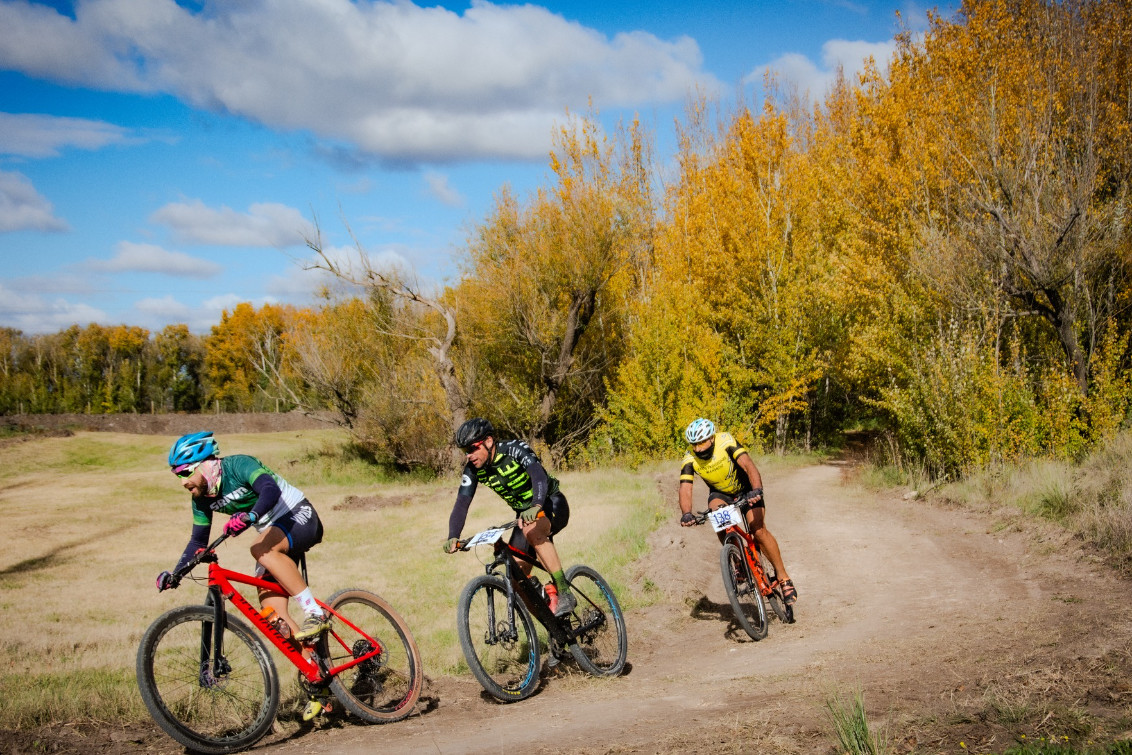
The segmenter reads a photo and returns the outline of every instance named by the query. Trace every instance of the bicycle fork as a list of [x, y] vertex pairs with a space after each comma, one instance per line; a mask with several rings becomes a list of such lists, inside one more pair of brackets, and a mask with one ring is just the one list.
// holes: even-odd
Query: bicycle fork
[[226, 612], [218, 588], [210, 587], [207, 594], [205, 604], [213, 608], [213, 620], [209, 622], [202, 622], [200, 648], [199, 685], [205, 689], [211, 689], [217, 686], [232, 669], [223, 654], [223, 637], [226, 626]]

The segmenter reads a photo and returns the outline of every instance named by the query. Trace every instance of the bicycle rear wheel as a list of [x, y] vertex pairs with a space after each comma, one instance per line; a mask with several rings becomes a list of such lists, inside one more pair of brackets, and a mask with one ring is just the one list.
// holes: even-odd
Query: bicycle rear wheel
[[471, 671], [487, 692], [502, 702], [513, 702], [525, 699], [533, 694], [538, 685], [540, 664], [538, 640], [533, 619], [521, 601], [515, 601], [513, 627], [508, 617], [507, 589], [503, 579], [494, 576], [482, 575], [471, 580], [461, 592], [457, 610], [457, 627], [462, 650]]
[[782, 623], [794, 623], [793, 607], [785, 602], [785, 598], [781, 586], [777, 584], [777, 576], [774, 568], [765, 555], [760, 552], [759, 556], [761, 566], [768, 583], [774, 585], [771, 593], [767, 597], [767, 601], [775, 614]]
[[319, 641], [318, 649], [331, 668], [381, 649], [379, 654], [335, 676], [330, 683], [330, 689], [348, 711], [368, 723], [388, 723], [402, 720], [411, 713], [421, 693], [423, 685], [423, 670], [418, 648], [405, 622], [386, 601], [374, 593], [358, 589], [345, 589], [332, 594], [326, 603], [339, 615], [334, 617], [330, 628]]
[[765, 606], [757, 584], [751, 573], [742, 548], [734, 539], [729, 538], [724, 544], [720, 554], [721, 568], [724, 586], [738, 623], [753, 640], [760, 640], [768, 635], [768, 621]]
[[580, 666], [589, 673], [600, 676], [614, 676], [622, 671], [627, 655], [627, 632], [624, 617], [613, 591], [603, 577], [590, 567], [576, 564], [566, 571], [566, 576], [577, 599], [578, 604], [570, 620], [572, 628], [584, 628], [578, 635], [576, 643], [570, 645], [570, 651]]
[[183, 606], [169, 611], [158, 618], [143, 635], [136, 659], [136, 675], [142, 697], [153, 718], [164, 731], [180, 744], [194, 751], [213, 754], [230, 753], [249, 747], [271, 730], [279, 703], [279, 689], [275, 667], [264, 644], [244, 622], [228, 613], [219, 658], [212, 658], [212, 633], [214, 609], [208, 606]]

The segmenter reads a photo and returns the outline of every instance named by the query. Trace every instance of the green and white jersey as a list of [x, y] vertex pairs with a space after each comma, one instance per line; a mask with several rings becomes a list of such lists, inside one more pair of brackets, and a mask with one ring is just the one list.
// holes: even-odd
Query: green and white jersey
[[219, 495], [214, 498], [192, 498], [193, 525], [209, 526], [211, 519], [211, 512], [217, 512], [230, 515], [240, 512], [248, 512], [255, 508], [260, 496], [255, 487], [263, 487], [262, 483], [256, 486], [256, 482], [264, 475], [269, 476], [281, 493], [270, 509], [259, 514], [254, 526], [261, 531], [271, 525], [275, 520], [293, 509], [306, 498], [304, 493], [273, 472], [255, 457], [238, 454], [221, 458], [221, 478]]

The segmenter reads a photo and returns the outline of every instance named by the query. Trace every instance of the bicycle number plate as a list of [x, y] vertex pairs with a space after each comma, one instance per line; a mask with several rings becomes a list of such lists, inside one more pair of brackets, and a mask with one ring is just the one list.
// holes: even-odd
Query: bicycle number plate
[[467, 546], [470, 547], [481, 544], [490, 544], [494, 543], [500, 539], [507, 528], [496, 528], [483, 531], [475, 535], [468, 541]]
[[709, 512], [709, 518], [715, 531], [718, 532], [725, 530], [733, 526], [742, 526], [742, 515], [737, 505], [731, 505]]

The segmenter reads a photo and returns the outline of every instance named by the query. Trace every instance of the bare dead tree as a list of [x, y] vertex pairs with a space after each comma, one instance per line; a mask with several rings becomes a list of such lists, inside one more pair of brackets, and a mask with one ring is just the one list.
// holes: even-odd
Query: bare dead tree
[[456, 311], [439, 297], [424, 294], [418, 283], [398, 273], [385, 272], [376, 268], [355, 238], [356, 264], [346, 264], [327, 254], [316, 225], [316, 235], [306, 241], [308, 248], [316, 254], [317, 261], [307, 265], [306, 269], [321, 270], [344, 282], [368, 291], [384, 292], [411, 305], [427, 309], [438, 315], [442, 325], [433, 331], [422, 326], [423, 318], [415, 320], [412, 324], [401, 322], [391, 322], [381, 331], [386, 335], [405, 340], [421, 342], [432, 359], [436, 376], [444, 391], [449, 424], [453, 433], [467, 418], [468, 401], [457, 375], [456, 367], [451, 357], [451, 349], [457, 335]]

